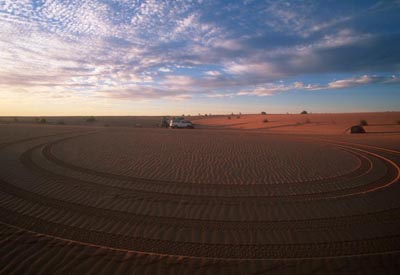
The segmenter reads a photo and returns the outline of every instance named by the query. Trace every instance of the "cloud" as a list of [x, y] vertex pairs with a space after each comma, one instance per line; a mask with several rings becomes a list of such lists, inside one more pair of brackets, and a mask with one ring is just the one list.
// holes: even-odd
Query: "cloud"
[[[382, 3], [373, 7], [366, 4], [306, 4], [299, 2], [255, 1], [224, 3], [217, 1], [166, 1], [146, 0], [142, 1], [126, 0], [105, 1], [91, 0], [52, 0], [44, 1], [2, 0], [0, 7], [0, 91], [23, 91], [29, 93], [67, 94], [78, 98], [89, 93], [110, 98], [153, 99], [172, 97], [185, 98], [192, 96], [222, 97], [236, 95], [269, 95], [294, 90], [340, 89], [363, 85], [399, 83], [397, 78], [381, 80], [373, 76], [400, 72], [400, 33], [397, 29], [400, 20], [396, 15], [400, 6]], [[270, 84], [282, 80], [325, 73], [367, 76], [337, 80], [324, 86], [304, 84]], [[390, 16], [381, 17], [383, 11]]]
[[172, 72], [172, 70], [170, 68], [162, 67], [158, 69], [160, 72]]
[[185, 91], [181, 89], [167, 89], [157, 88], [145, 86], [139, 86], [133, 85], [129, 87], [119, 88], [114, 88], [101, 91], [97, 91], [95, 94], [96, 97], [103, 98], [122, 100], [127, 100], [138, 101], [160, 99], [179, 100], [183, 100], [191, 98], [190, 92]]
[[230, 97], [228, 98], [232, 98], [238, 95], [234, 93], [209, 93], [211, 94], [207, 94], [206, 97], [211, 98], [218, 98], [220, 99]]
[[163, 85], [171, 87], [193, 87], [195, 82], [195, 79], [189, 76], [181, 75], [169, 75], [165, 77], [165, 78], [162, 82]]
[[217, 48], [221, 48], [225, 50], [228, 50], [235, 51], [243, 49], [243, 45], [240, 42], [233, 39], [220, 39], [213, 41], [212, 45]]
[[241, 96], [245, 95], [264, 96], [271, 96], [279, 93], [296, 90], [313, 91], [353, 88], [354, 87], [363, 86], [371, 84], [400, 84], [400, 78], [394, 75], [390, 76], [374, 76], [364, 75], [362, 76], [345, 79], [337, 80], [330, 82], [325, 85], [315, 84], [305, 84], [301, 82], [295, 82], [291, 84], [282, 84], [270, 83], [255, 87], [256, 88], [242, 90], [236, 93], [236, 95]]
[[210, 71], [206, 71], [205, 74], [212, 77], [217, 77], [221, 75], [221, 72], [219, 71], [212, 70]]
[[285, 72], [281, 71], [283, 70], [279, 68], [279, 65], [275, 65], [274, 62], [255, 62], [243, 61], [239, 63], [234, 62], [226, 64], [224, 71], [227, 73], [234, 75], [238, 78], [247, 78], [251, 81], [256, 81], [261, 78], [261, 81], [277, 79], [283, 76], [285, 76]]
[[285, 92], [293, 90], [314, 90], [318, 88], [318, 86], [309, 84], [307, 85], [301, 82], [295, 82], [289, 85], [281, 84], [268, 83], [258, 87], [253, 88], [255, 89], [242, 90], [237, 93], [237, 95], [241, 96], [245, 95], [266, 96], [271, 96], [278, 93]]
[[338, 80], [328, 83], [327, 88], [332, 89], [339, 89], [348, 88], [366, 85], [371, 84], [400, 84], [400, 78], [396, 76], [372, 76], [364, 75], [362, 76], [348, 79]]

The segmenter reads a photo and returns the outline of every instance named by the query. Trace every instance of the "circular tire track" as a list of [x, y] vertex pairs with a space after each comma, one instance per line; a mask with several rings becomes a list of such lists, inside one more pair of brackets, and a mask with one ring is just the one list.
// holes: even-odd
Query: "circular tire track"
[[[355, 239], [349, 238], [340, 241], [324, 242], [310, 242], [286, 244], [236, 244], [185, 242], [135, 237], [125, 235], [87, 229], [60, 223], [55, 223], [48, 220], [1, 207], [1, 216], [3, 222], [33, 231], [72, 240], [114, 248], [162, 254], [234, 259], [294, 258], [323, 257], [336, 257], [347, 255], [378, 253], [389, 253], [400, 249], [400, 234], [395, 234], [373, 238]], [[234, 222], [221, 220], [183, 219], [169, 217], [144, 215], [140, 216], [127, 212], [101, 208], [94, 206], [82, 205], [38, 194], [4, 181], [0, 181], [1, 191], [13, 197], [51, 208], [93, 216], [99, 216], [112, 219], [116, 221], [120, 220], [133, 224], [148, 223], [154, 226], [159, 226], [164, 224], [178, 228], [191, 228], [245, 231], [254, 228], [258, 230], [295, 230], [300, 227], [312, 230], [323, 227], [329, 227], [333, 230], [353, 223], [370, 224], [375, 222], [390, 221], [394, 224], [393, 228], [399, 229], [400, 212], [398, 208], [357, 215], [330, 217], [323, 219], [290, 220], [272, 221], [264, 220], [251, 222], [247, 221], [238, 221]], [[52, 154], [51, 146], [66, 139], [62, 139], [57, 141], [35, 146], [25, 151], [21, 156], [22, 163], [29, 169], [33, 170], [40, 175], [56, 181], [72, 184], [76, 184], [90, 192], [95, 189], [101, 189], [105, 192], [123, 192], [142, 199], [150, 200], [161, 197], [166, 201], [181, 201], [185, 197], [189, 203], [204, 200], [204, 196], [195, 196], [186, 194], [154, 192], [112, 186], [102, 183], [90, 182], [55, 174], [36, 164], [31, 157], [34, 151], [43, 147], [43, 156], [57, 165], [72, 170], [114, 180], [144, 181], [150, 184], [160, 185], [164, 182], [142, 179], [134, 179], [92, 170], [65, 163], [58, 159]], [[375, 169], [371, 165], [377, 158], [383, 163], [387, 170], [385, 175], [374, 182], [370, 182], [359, 186], [325, 192], [279, 196], [257, 196], [257, 200], [266, 201], [273, 200], [277, 202], [282, 199], [289, 201], [307, 201], [311, 199], [324, 203], [327, 199], [336, 200], [349, 200], [353, 197], [368, 193], [373, 193], [385, 188], [390, 188], [393, 184], [398, 182], [399, 172], [398, 165], [389, 159], [366, 149], [356, 149], [343, 145], [337, 145], [350, 152], [361, 159], [360, 168], [343, 177], [348, 178], [329, 179], [347, 182], [366, 175]], [[238, 202], [250, 202], [257, 206], [254, 196], [245, 196], [241, 195], [210, 198], [217, 204], [225, 201]], [[216, 186], [206, 186], [211, 189]]]
[[[131, 186], [135, 186], [136, 182], [140, 185], [146, 184], [161, 187], [165, 190], [160, 192], [155, 190], [148, 191], [138, 188], [111, 187], [122, 191], [126, 194], [132, 193], [136, 196], [141, 195], [148, 197], [149, 193], [152, 198], [155, 193], [161, 196], [169, 196], [169, 199], [180, 199], [189, 197], [191, 201], [199, 199], [204, 202], [210, 199], [214, 200], [216, 199], [224, 201], [234, 199], [234, 201], [247, 200], [251, 198], [285, 199], [326, 199], [363, 193], [392, 181], [396, 178], [398, 171], [394, 165], [387, 160], [383, 162], [387, 170], [383, 176], [373, 182], [369, 182], [352, 187], [346, 186], [336, 190], [306, 193], [282, 194], [268, 194], [266, 188], [270, 188], [270, 186], [261, 184], [255, 184], [235, 186], [235, 194], [230, 196], [225, 195], [194, 195], [178, 192], [173, 192], [174, 187], [179, 186], [191, 186], [188, 188], [223, 189], [227, 189], [226, 185], [188, 183], [153, 180], [114, 174], [103, 172], [77, 166], [66, 162], [56, 157], [52, 152], [53, 146], [71, 138], [70, 137], [43, 145], [42, 154], [46, 159], [60, 167], [101, 178], [105, 178], [117, 181], [127, 182]], [[361, 152], [356, 149], [338, 144], [338, 148], [352, 154], [360, 160], [360, 166], [355, 170], [347, 174], [328, 179], [304, 182], [300, 185], [313, 185], [319, 187], [327, 185], [342, 183], [346, 184], [362, 177], [366, 179], [370, 177], [370, 173], [374, 170], [374, 160], [376, 163], [376, 157], [373, 161], [367, 152]], [[70, 180], [74, 178], [53, 173], [47, 169], [35, 164], [31, 157], [34, 149], [42, 148], [40, 145], [24, 153], [21, 158], [24, 163], [30, 168], [35, 168], [38, 172], [51, 177], [57, 176], [66, 178]], [[248, 189], [255, 189], [257, 195], [250, 195], [243, 193]], [[110, 185], [92, 183], [98, 188], [105, 188], [109, 190]], [[296, 183], [280, 183], [279, 186], [286, 185], [285, 188], [290, 189]], [[82, 180], [81, 183], [88, 183], [88, 181]]]

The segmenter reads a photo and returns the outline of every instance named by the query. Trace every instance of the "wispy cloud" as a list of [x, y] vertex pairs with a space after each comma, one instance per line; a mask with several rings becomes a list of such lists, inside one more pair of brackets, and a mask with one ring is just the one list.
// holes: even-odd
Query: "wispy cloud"
[[205, 74], [212, 77], [217, 77], [221, 75], [221, 72], [219, 71], [212, 70], [210, 71], [206, 71]]
[[144, 86], [140, 86], [130, 85], [132, 86], [121, 88], [113, 88], [101, 91], [97, 91], [94, 95], [101, 98], [107, 98], [121, 100], [125, 100], [144, 101], [158, 99], [183, 100], [191, 98], [191, 93], [180, 89], [167, 89], [157, 88]]
[[327, 87], [325, 88], [334, 89], [339, 89], [348, 88], [366, 85], [371, 84], [400, 84], [400, 78], [394, 75], [390, 76], [372, 76], [364, 75], [359, 77], [340, 80], [338, 80], [328, 83]]
[[242, 96], [243, 95], [270, 96], [279, 93], [296, 90], [315, 91], [350, 88], [372, 84], [400, 84], [400, 77], [394, 75], [390, 76], [378, 76], [364, 75], [357, 77], [337, 80], [329, 82], [325, 85], [317, 84], [305, 84], [301, 82], [295, 82], [291, 84], [286, 84], [278, 83], [280, 84], [271, 83], [265, 84], [251, 89], [243, 90], [239, 91], [236, 95]]
[[[89, 93], [96, 97], [133, 100], [175, 98], [180, 99], [202, 96], [211, 98], [256, 95], [262, 96], [295, 90], [343, 89], [363, 85], [398, 83], [398, 77], [386, 77], [400, 72], [400, 33], [396, 27], [400, 24], [400, 19], [394, 16], [400, 9], [399, 5], [383, 1], [375, 5], [319, 3], [306, 4], [301, 2], [261, 1], [233, 1], [228, 4], [217, 1], [192, 1], [120, 0], [110, 1], [88, 0], [49, 0], [45, 1], [3, 0], [0, 4], [0, 92], [14, 93], [23, 92], [25, 97], [34, 94], [66, 95], [78, 98]], [[365, 75], [360, 77], [336, 80], [325, 85], [296, 83], [296, 78], [324, 73], [334, 74]], [[282, 79], [293, 84], [273, 84]], [[392, 16], [381, 17], [384, 12]], [[359, 9], [359, 13], [352, 12]]]

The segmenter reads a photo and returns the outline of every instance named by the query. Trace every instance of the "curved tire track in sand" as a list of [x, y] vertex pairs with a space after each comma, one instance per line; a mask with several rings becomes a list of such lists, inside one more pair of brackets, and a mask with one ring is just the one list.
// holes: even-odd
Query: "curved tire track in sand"
[[[350, 215], [327, 216], [323, 218], [289, 219], [274, 220], [270, 219], [233, 221], [229, 220], [185, 218], [175, 216], [136, 214], [127, 209], [118, 210], [88, 201], [87, 205], [61, 199], [50, 186], [47, 194], [41, 194], [1, 179], [0, 183], [2, 196], [0, 211], [3, 225], [9, 224], [15, 227], [43, 234], [48, 238], [54, 237], [66, 242], [71, 241], [83, 246], [126, 250], [139, 255], [152, 255], [159, 258], [151, 264], [158, 264], [161, 257], [174, 257], [179, 260], [182, 256], [189, 261], [213, 261], [209, 258], [222, 262], [234, 259], [239, 261], [254, 259], [287, 259], [356, 257], [362, 255], [399, 253], [400, 245], [400, 205], [393, 207], [385, 206], [383, 210]], [[273, 204], [282, 201], [294, 205], [289, 207], [295, 208], [297, 203], [302, 204], [313, 201], [322, 205], [329, 201], [337, 203], [358, 197], [385, 191], [392, 188], [394, 192], [398, 192], [394, 184], [399, 181], [399, 166], [385, 154], [385, 149], [378, 154], [365, 147], [361, 149], [338, 144], [337, 146], [361, 158], [361, 166], [343, 181], [345, 183], [373, 172], [379, 162], [386, 167], [385, 175], [374, 182], [369, 182], [358, 186], [325, 192], [305, 193], [281, 196], [272, 194], [256, 196], [245, 195], [205, 197], [206, 195], [180, 194], [178, 189], [173, 189], [171, 193], [112, 186], [108, 181], [100, 182], [81, 180], [52, 172], [35, 163], [33, 156], [36, 149], [47, 160], [62, 168], [73, 170], [113, 181], [128, 180], [119, 176], [66, 164], [52, 155], [51, 146], [63, 139], [33, 146], [23, 152], [20, 159], [30, 173], [34, 172], [40, 177], [48, 179], [43, 185], [54, 183], [54, 188], [63, 184], [77, 185], [76, 192], [86, 192], [95, 196], [95, 189], [112, 194], [121, 192], [151, 203], [160, 199], [165, 201], [178, 203], [185, 199], [189, 207], [200, 207], [202, 200], [213, 203], [214, 207], [227, 201], [240, 204], [247, 203], [252, 207], [257, 207], [264, 199], [268, 204], [271, 199]], [[59, 222], [52, 221], [46, 213], [37, 209], [47, 208], [51, 211], [58, 211], [59, 216], [77, 215], [109, 219], [116, 224], [122, 222], [132, 227], [139, 227], [145, 224], [155, 227], [169, 227], [175, 230], [183, 228], [204, 230], [205, 235], [214, 230], [221, 232], [231, 231], [238, 235], [254, 230], [260, 232], [302, 230], [319, 232], [327, 229], [331, 232], [337, 230], [339, 234], [330, 241], [316, 241], [312, 238], [301, 240], [289, 240], [285, 243], [274, 243], [254, 244], [246, 240], [243, 244], [223, 243], [213, 240], [207, 242], [193, 241], [185, 241], [136, 237], [122, 232], [124, 228], [106, 228], [99, 230], [90, 229], [93, 225], [76, 225], [67, 218], [63, 221], [61, 217], [51, 218]], [[346, 236], [346, 227], [358, 228], [358, 226], [370, 228], [376, 232], [361, 234], [360, 239], [350, 234]], [[387, 231], [382, 231], [380, 226], [374, 229], [374, 223], [381, 223], [388, 227]], [[148, 184], [163, 185], [158, 181], [152, 181]], [[21, 140], [21, 143], [34, 140], [39, 138]], [[16, 141], [3, 147], [16, 145]], [[15, 201], [19, 208], [11, 207]], [[138, 179], [129, 178], [130, 182]], [[338, 236], [343, 233], [343, 237]]]
[[[317, 259], [253, 260], [221, 259], [213, 259], [190, 257], [177, 257], [166, 255], [157, 255], [149, 253], [141, 253], [92, 245], [48, 236], [10, 226], [0, 223], [0, 235], [5, 237], [0, 239], [0, 252], [4, 257], [5, 264], [0, 268], [0, 273], [11, 274], [9, 273], [24, 274], [29, 270], [32, 274], [69, 274], [77, 272], [95, 274], [222, 274], [292, 274], [304, 270], [312, 270], [312, 273], [320, 272], [337, 274], [351, 270], [362, 270], [376, 274], [396, 274], [400, 266], [398, 259], [400, 252], [386, 253], [375, 253], [358, 257], [351, 257], [351, 261], [345, 256], [321, 259]], [[16, 255], [21, 255], [26, 261], [22, 264]]]
[[[233, 198], [236, 200], [251, 198], [264, 198], [262, 197], [277, 198], [304, 199], [322, 198], [325, 199], [364, 193], [371, 189], [378, 188], [388, 181], [393, 182], [397, 180], [396, 173], [399, 174], [396, 164], [390, 160], [379, 155], [363, 150], [355, 149], [348, 146], [336, 145], [341, 149], [352, 154], [360, 160], [360, 166], [355, 170], [347, 174], [327, 179], [319, 180], [315, 180], [308, 182], [302, 182], [302, 185], [310, 184], [319, 185], [354, 181], [356, 179], [360, 177], [370, 178], [370, 172], [374, 170], [374, 164], [368, 156], [372, 156], [382, 159], [387, 168], [385, 175], [373, 182], [352, 187], [345, 186], [336, 190], [307, 193], [285, 194], [268, 194], [265, 189], [265, 185], [241, 185], [240, 188], [254, 189], [261, 187], [259, 191], [265, 191], [254, 196], [242, 194], [238, 194], [233, 196], [210, 196], [209, 194], [202, 196], [187, 194], [176, 192], [173, 189], [160, 192], [153, 190], [147, 192], [139, 188], [135, 189], [120, 187], [122, 191], [133, 192], [137, 195], [141, 193], [146, 194], [154, 194], [159, 193], [160, 197], [170, 195], [170, 199], [174, 197], [178, 199], [184, 196], [193, 199], [200, 197], [203, 201], [209, 199], [228, 199]], [[60, 167], [86, 174], [118, 181], [126, 181], [131, 186], [138, 182], [151, 185], [172, 187], [184, 185], [189, 185], [193, 188], [197, 187], [211, 189], [226, 189], [226, 185], [206, 184], [171, 182], [161, 181], [114, 174], [103, 172], [77, 166], [66, 162], [56, 157], [52, 152], [52, 146], [67, 139], [62, 139], [45, 145], [42, 151], [43, 155], [46, 159]], [[51, 171], [34, 164], [31, 157], [33, 151], [29, 150], [22, 157], [25, 163], [29, 167], [35, 167], [41, 173], [51, 176]], [[289, 185], [293, 185], [296, 183], [281, 183], [273, 185]], [[98, 188], [105, 187], [99, 183]]]

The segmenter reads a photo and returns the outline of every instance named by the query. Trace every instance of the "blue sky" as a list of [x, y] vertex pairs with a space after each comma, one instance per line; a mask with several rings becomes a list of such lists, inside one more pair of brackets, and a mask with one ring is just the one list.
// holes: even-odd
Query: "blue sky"
[[298, 112], [304, 109], [315, 112], [400, 111], [400, 1], [222, 1], [200, 0], [195, 1], [91, 0], [0, 0], [0, 115], [145, 115], [214, 113], [258, 113], [263, 110], [272, 113]]

